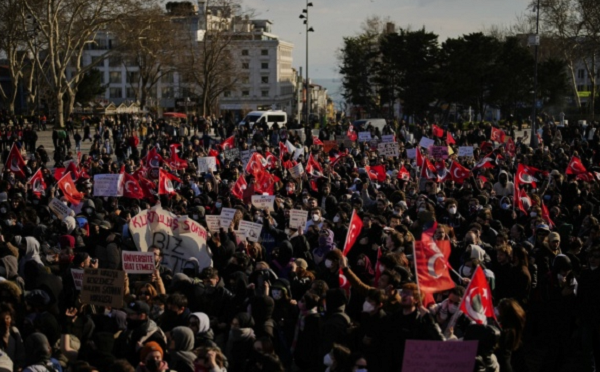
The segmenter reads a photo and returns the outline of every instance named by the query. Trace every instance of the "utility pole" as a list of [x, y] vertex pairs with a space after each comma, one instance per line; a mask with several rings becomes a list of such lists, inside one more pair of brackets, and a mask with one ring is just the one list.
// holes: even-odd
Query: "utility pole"
[[303, 15], [302, 13], [299, 17], [300, 19], [304, 19], [304, 23], [306, 28], [306, 63], [305, 61], [306, 69], [305, 73], [306, 105], [306, 118], [305, 124], [308, 129], [310, 123], [311, 101], [311, 95], [309, 79], [309, 32], [314, 32], [313, 28], [309, 26], [309, 7], [313, 7], [313, 3], [306, 0], [306, 7], [302, 11]]
[[536, 21], [535, 48], [535, 55], [534, 78], [533, 103], [532, 117], [531, 136], [530, 145], [533, 149], [537, 149], [538, 145], [537, 128], [537, 101], [538, 79], [538, 69], [539, 47], [540, 42], [539, 33], [539, 27], [540, 5], [540, 0], [537, 0], [536, 13]]

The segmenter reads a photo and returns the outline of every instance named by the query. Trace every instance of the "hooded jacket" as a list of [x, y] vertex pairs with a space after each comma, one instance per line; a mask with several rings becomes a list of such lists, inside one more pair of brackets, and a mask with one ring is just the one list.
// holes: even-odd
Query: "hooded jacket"
[[208, 316], [204, 313], [200, 312], [196, 312], [192, 314], [191, 313], [190, 318], [193, 317], [197, 319], [199, 323], [198, 327], [199, 327], [198, 331], [195, 336], [194, 345], [194, 349], [201, 347], [213, 347], [217, 346], [213, 341], [214, 337], [214, 333], [210, 326], [210, 320]]
[[[19, 237], [21, 239], [25, 239], [26, 248], [25, 249], [25, 255], [20, 260], [19, 265], [19, 269], [18, 271], [20, 276], [24, 276], [24, 272], [25, 264], [30, 261], [36, 262], [39, 266], [43, 266], [43, 263], [39, 254], [40, 248], [40, 244], [35, 238], [31, 237], [27, 237], [23, 238]], [[17, 237], [14, 239], [17, 240]]]
[[192, 331], [190, 328], [183, 326], [172, 328], [171, 336], [174, 342], [174, 350], [169, 350], [171, 358], [170, 368], [179, 372], [194, 372], [194, 360], [196, 359], [196, 355], [192, 351], [194, 347], [194, 336]]

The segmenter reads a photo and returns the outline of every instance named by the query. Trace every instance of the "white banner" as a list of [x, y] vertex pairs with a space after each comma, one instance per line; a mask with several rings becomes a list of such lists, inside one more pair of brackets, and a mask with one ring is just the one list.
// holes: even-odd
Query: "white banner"
[[295, 209], [291, 209], [293, 210], [290, 210], [290, 216], [289, 227], [291, 228], [298, 229], [303, 228], [306, 224], [308, 216], [308, 211]]
[[222, 218], [218, 215], [207, 215], [205, 216], [207, 225], [209, 230], [210, 231], [214, 233], [218, 233], [220, 228], [220, 218]]
[[416, 157], [416, 151], [418, 151], [414, 148], [412, 149], [406, 149], [407, 158], [410, 159], [415, 159]]
[[259, 210], [268, 210], [269, 212], [274, 211], [274, 206], [275, 196], [265, 195], [252, 195], [251, 200], [252, 205]]
[[236, 209], [232, 208], [222, 208], [220, 218], [220, 227], [227, 231], [229, 228], [236, 212]]
[[458, 156], [461, 157], [473, 157], [473, 147], [471, 146], [460, 146], [458, 150]]
[[193, 257], [198, 260], [200, 270], [213, 264], [206, 245], [207, 231], [199, 224], [186, 216], [179, 217], [172, 213], [163, 209], [159, 203], [157, 205], [134, 216], [129, 223], [129, 230], [139, 251], [147, 252], [149, 247], [154, 245], [162, 250], [163, 258], [162, 264], [168, 266], [176, 273], [181, 272], [183, 267], [187, 260]]
[[122, 183], [123, 175], [121, 174], [95, 174], [94, 177], [94, 183], [93, 196], [123, 196], [123, 187]]
[[433, 139], [430, 139], [426, 137], [422, 137], [419, 144], [420, 146], [425, 148], [427, 149], [431, 147], [432, 146], [434, 146], [435, 142]]
[[263, 225], [261, 224], [242, 220], [239, 224], [239, 230], [242, 231], [245, 236], [249, 241], [256, 242], [259, 240]]
[[123, 270], [129, 274], [152, 274], [155, 269], [154, 252], [142, 252], [122, 251], [122, 264]]
[[213, 156], [209, 157], [199, 157], [198, 160], [198, 173], [207, 173], [210, 171], [216, 172], [216, 158]]
[[61, 221], [64, 220], [65, 217], [70, 216], [75, 216], [75, 212], [61, 201], [59, 199], [55, 198], [50, 201], [49, 205], [48, 206], [57, 216]]

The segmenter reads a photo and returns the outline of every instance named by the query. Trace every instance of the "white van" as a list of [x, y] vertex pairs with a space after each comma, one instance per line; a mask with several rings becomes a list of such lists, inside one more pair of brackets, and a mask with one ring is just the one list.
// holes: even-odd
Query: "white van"
[[373, 118], [371, 119], [363, 119], [357, 120], [353, 122], [353, 125], [358, 132], [358, 128], [362, 128], [362, 130], [366, 130], [366, 128], [371, 124], [374, 128], [378, 128], [381, 133], [386, 125], [386, 119], [380, 118]]
[[264, 119], [266, 121], [268, 128], [271, 128], [274, 123], [278, 123], [280, 127], [283, 125], [287, 124], [287, 116], [286, 112], [279, 110], [271, 110], [267, 111], [253, 111], [247, 114], [247, 115], [238, 125], [244, 125], [248, 124], [250, 129], [252, 129], [255, 123], [259, 122]]

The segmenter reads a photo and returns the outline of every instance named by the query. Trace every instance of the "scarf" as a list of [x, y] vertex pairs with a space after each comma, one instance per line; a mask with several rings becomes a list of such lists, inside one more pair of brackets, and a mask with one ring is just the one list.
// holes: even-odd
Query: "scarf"
[[310, 315], [316, 314], [318, 313], [318, 309], [316, 306], [315, 308], [308, 310], [303, 310], [300, 314], [297, 322], [291, 347], [292, 356], [296, 348], [298, 339], [299, 337], [299, 332], [304, 331], [305, 325], [305, 318]]

